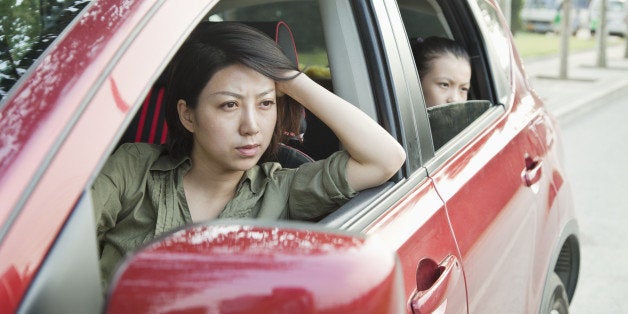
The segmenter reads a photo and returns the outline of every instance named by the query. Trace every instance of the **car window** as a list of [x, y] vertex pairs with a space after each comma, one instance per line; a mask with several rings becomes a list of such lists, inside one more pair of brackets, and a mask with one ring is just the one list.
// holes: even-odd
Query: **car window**
[[421, 37], [451, 35], [451, 31], [447, 28], [447, 24], [443, 15], [434, 7], [423, 1], [415, 1], [414, 3], [410, 2], [406, 3], [407, 5], [400, 8], [400, 13], [404, 22], [404, 24], [407, 33], [410, 38], [416, 38]]
[[313, 67], [320, 67], [318, 75], [323, 76], [329, 76], [329, 74], [324, 72], [329, 70], [323, 32], [318, 3], [315, 1], [312, 0], [308, 1], [285, 1], [274, 3], [246, 6], [225, 10], [215, 10], [210, 13], [208, 20], [219, 21], [283, 21], [287, 23], [295, 35], [294, 37], [300, 65], [303, 70]]
[[12, 87], [46, 49], [63, 31], [87, 4], [90, 0], [42, 0], [38, 1], [14, 0], [2, 0], [0, 4], [0, 53], [0, 101], [7, 94]]
[[[201, 19], [215, 22], [238, 21], [254, 26], [259, 23], [273, 24], [279, 21], [286, 23], [292, 32], [297, 50], [299, 66], [302, 71], [324, 87], [350, 101], [368, 114], [374, 119], [381, 118], [379, 110], [385, 105], [375, 105], [370, 87], [369, 76], [363, 54], [352, 7], [346, 2], [340, 8], [336, 7], [341, 1], [332, 2], [313, 0], [261, 2], [240, 2], [224, 1], [219, 3]], [[320, 160], [341, 149], [341, 145], [335, 134], [315, 116], [306, 110], [305, 115], [304, 132], [301, 144], [291, 141], [287, 144], [300, 150], [315, 160]], [[136, 140], [136, 133], [143, 132], [133, 121], [141, 120], [145, 104], [149, 104], [162, 95], [158, 87], [163, 87], [162, 77], [149, 92], [144, 102], [137, 103], [143, 107], [136, 111], [136, 115], [118, 144], [126, 142], [142, 142], [159, 143], [160, 134], [153, 140]], [[375, 198], [379, 196], [381, 191], [390, 188], [392, 184], [387, 184], [368, 193], [361, 193], [362, 198], [355, 198], [349, 207], [361, 210]], [[154, 116], [150, 116], [150, 107], [143, 127], [154, 133], [161, 134], [160, 127], [152, 128], [152, 120], [157, 120]], [[399, 174], [390, 180], [397, 181], [401, 175]], [[388, 122], [380, 122], [392, 128]]]
[[[442, 1], [414, 0], [399, 1], [400, 11], [409, 41], [413, 43], [424, 40], [431, 36], [437, 36], [452, 39], [465, 48], [469, 54], [472, 71], [471, 83], [468, 95], [467, 101], [458, 101], [427, 108], [427, 110], [434, 149], [438, 150], [464, 130], [496, 103], [493, 96], [493, 84], [489, 82], [491, 75], [487, 72], [486, 61], [495, 58], [491, 55], [487, 58], [476, 37], [477, 32], [473, 32], [470, 24], [461, 18], [463, 10], [447, 5]], [[505, 69], [498, 59], [496, 68]], [[507, 53], [498, 57], [508, 57]], [[423, 86], [423, 93], [427, 88]]]
[[[255, 27], [255, 23], [266, 22], [283, 22], [287, 24], [293, 35], [297, 52], [299, 67], [302, 71], [324, 87], [335, 92], [328, 56], [323, 24], [318, 1], [310, 0], [306, 1], [283, 1], [270, 3], [254, 4], [227, 1], [220, 3], [207, 14], [203, 19], [215, 22], [228, 21], [235, 21], [248, 23]], [[305, 110], [301, 130], [300, 139], [295, 139], [285, 143], [303, 152], [315, 160], [323, 159], [340, 149], [340, 143], [337, 137], [328, 127], [312, 114]], [[139, 141], [145, 140], [134, 140], [137, 126], [134, 122], [140, 120], [140, 111], [120, 142]], [[159, 96], [148, 94], [147, 99], [148, 103]], [[158, 134], [165, 128], [158, 127]], [[151, 93], [155, 94], [157, 88], [153, 88]], [[159, 140], [148, 140], [153, 144]], [[163, 86], [164, 82], [155, 83]], [[161, 140], [165, 140], [165, 136], [161, 136]]]
[[470, 125], [474, 121], [490, 108], [491, 103], [483, 100], [470, 100], [470, 101], [455, 103], [449, 103], [428, 108], [428, 113], [434, 146], [436, 150], [441, 147], [452, 139]]
[[509, 39], [510, 35], [509, 31], [503, 27], [499, 18], [495, 7], [487, 1], [483, 0], [478, 0], [477, 4], [481, 12], [475, 16], [481, 17], [477, 21], [485, 37], [483, 40], [486, 48], [498, 99], [501, 104], [506, 104], [511, 90], [511, 66], [510, 62], [511, 48]]
[[554, 0], [529, 0], [525, 2], [524, 6], [527, 8], [541, 9], [548, 8], [553, 9], [557, 8], [559, 4], [558, 1]]

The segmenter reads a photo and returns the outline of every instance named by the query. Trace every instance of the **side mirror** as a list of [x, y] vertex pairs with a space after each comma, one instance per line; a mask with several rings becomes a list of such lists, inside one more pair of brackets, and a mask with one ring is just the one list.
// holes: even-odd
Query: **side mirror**
[[106, 311], [113, 313], [181, 312], [214, 313], [399, 313], [406, 310], [402, 275], [396, 255], [377, 238], [324, 229], [319, 226], [286, 222], [261, 225], [259, 221], [250, 222], [219, 220], [200, 225], [195, 225], [169, 235], [144, 248], [123, 263], [111, 285]]

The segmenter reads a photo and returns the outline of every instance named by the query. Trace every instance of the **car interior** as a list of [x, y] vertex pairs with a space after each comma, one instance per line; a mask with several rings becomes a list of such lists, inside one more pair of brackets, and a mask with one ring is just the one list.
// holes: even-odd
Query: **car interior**
[[[167, 137], [168, 127], [165, 118], [165, 108], [162, 104], [167, 83], [163, 73], [153, 86], [146, 97], [140, 109], [133, 119], [123, 135], [118, 145], [125, 143], [140, 142], [155, 144], [165, 144]], [[288, 25], [282, 21], [274, 22], [242, 22], [248, 25], [262, 31], [270, 37], [274, 39], [288, 58], [296, 64], [298, 64], [298, 58], [292, 33]], [[280, 163], [284, 168], [295, 168], [304, 163], [314, 161], [314, 159], [299, 149], [303, 149], [302, 142], [299, 136], [292, 136], [285, 141], [285, 143], [280, 143], [275, 161]], [[318, 132], [310, 132], [310, 134], [318, 134]], [[309, 125], [316, 125], [312, 121]], [[314, 120], [313, 117], [307, 120]]]
[[[300, 69], [324, 87], [350, 100], [376, 120], [381, 115], [373, 95], [364, 92], [358, 100], [351, 96], [351, 91], [357, 92], [356, 85], [370, 86], [368, 73], [349, 76], [356, 70], [344, 71], [342, 67], [343, 60], [350, 59], [356, 69], [356, 63], [363, 63], [362, 69], [367, 69], [364, 55], [359, 58], [346, 56], [348, 43], [359, 44], [359, 38], [354, 35], [350, 38], [335, 38], [337, 32], [329, 31], [337, 25], [327, 25], [321, 18], [321, 10], [326, 10], [325, 3], [313, 1], [288, 1], [271, 4], [244, 5], [240, 3], [221, 2], [202, 19], [216, 22], [225, 21], [239, 21], [260, 30], [276, 41], [289, 58], [298, 64]], [[459, 18], [447, 1], [425, 0], [404, 0], [398, 2], [409, 41], [433, 35], [451, 38], [462, 42], [467, 48], [471, 57], [473, 73], [469, 101], [433, 107], [427, 110], [435, 149], [437, 150], [459, 134], [492, 106], [494, 97], [487, 92], [486, 70], [480, 45], [464, 37], [462, 22], [449, 23]], [[300, 135], [289, 137], [280, 145], [276, 161], [286, 168], [294, 168], [303, 163], [324, 159], [342, 147], [339, 140], [329, 128], [310, 112], [305, 110]], [[130, 142], [144, 142], [160, 144], [166, 142], [167, 130], [162, 102], [166, 82], [162, 75], [154, 84], [118, 144]], [[339, 210], [319, 221], [329, 226], [341, 228], [358, 211], [366, 211], [366, 206], [387, 192], [403, 176], [397, 175], [384, 185], [362, 192]], [[310, 24], [304, 24], [298, 16], [287, 14], [278, 19], [275, 12], [311, 12]]]

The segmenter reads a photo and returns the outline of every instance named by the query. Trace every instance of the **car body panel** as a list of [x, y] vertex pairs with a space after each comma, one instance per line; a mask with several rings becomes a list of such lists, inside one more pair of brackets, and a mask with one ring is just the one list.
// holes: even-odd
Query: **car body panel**
[[[419, 285], [424, 286], [423, 282], [417, 282], [416, 278], [421, 261], [429, 260], [438, 265], [450, 256], [460, 260], [457, 246], [451, 230], [448, 217], [443, 203], [436, 191], [430, 178], [418, 179], [409, 178], [408, 185], [417, 186], [403, 197], [398, 204], [394, 205], [367, 228], [366, 234], [375, 234], [397, 252], [401, 264], [405, 287], [405, 295], [409, 297], [409, 309], [412, 298], [418, 293]], [[464, 288], [464, 279], [461, 272], [459, 278], [453, 278], [452, 287], [435, 302], [442, 308], [437, 308], [448, 313], [457, 313], [466, 312], [466, 292]]]
[[[3, 132], [11, 133], [17, 128], [25, 134], [18, 137], [13, 149], [4, 156], [1, 163], [11, 171], [3, 172], [1, 195], [3, 202], [2, 214], [6, 217], [1, 226], [7, 229], [0, 247], [0, 274], [13, 270], [18, 273], [21, 281], [30, 281], [90, 179], [95, 175], [93, 171], [110, 148], [114, 138], [133, 103], [139, 102], [147, 89], [146, 84], [163, 63], [169, 51], [166, 39], [170, 38], [173, 44], [180, 40], [180, 34], [190, 27], [183, 23], [179, 29], [170, 27], [170, 37], [163, 26], [178, 11], [181, 18], [199, 19], [190, 2], [188, 10], [179, 10], [171, 3], [165, 5], [160, 14], [155, 14], [151, 24], [160, 28], [146, 27], [138, 37], [153, 41], [152, 45], [138, 39], [128, 46], [128, 55], [118, 56], [125, 40], [144, 26], [142, 19], [153, 6], [148, 2], [128, 4], [126, 10], [134, 14], [123, 15], [124, 10], [111, 10], [116, 1], [103, 1], [91, 6], [83, 19], [77, 22], [83, 24], [87, 30], [101, 29], [102, 33], [92, 32], [87, 39], [81, 31], [70, 32], [50, 50], [49, 55], [84, 55], [94, 60], [74, 60], [81, 68], [85, 62], [91, 65], [83, 72], [67, 65], [65, 58], [50, 57], [61, 64], [50, 65], [44, 62], [34, 69], [31, 77], [50, 76], [49, 71], [60, 71], [59, 84], [68, 84], [65, 88], [48, 85], [47, 89], [58, 90], [37, 114], [29, 115], [23, 113], [22, 106], [35, 106], [40, 93], [50, 93], [35, 81], [28, 81], [7, 99], [7, 104], [3, 109], [3, 122], [22, 121], [10, 119], [11, 115], [22, 115], [30, 117], [27, 129], [20, 124], [3, 128]], [[114, 12], [109, 20], [89, 16], [100, 16], [101, 11]], [[19, 299], [25, 291], [18, 289], [6, 293]], [[23, 246], [22, 234], [29, 234], [29, 242], [33, 246]], [[77, 41], [95, 42], [95, 47], [76, 45]], [[197, 9], [203, 11], [207, 1], [196, 1]], [[160, 48], [161, 54], [154, 53], [156, 43]], [[114, 33], [116, 23], [120, 24], [120, 29]], [[144, 78], [138, 77], [138, 73], [144, 73]]]
[[[547, 174], [541, 173], [542, 178], [531, 187], [526, 187], [522, 174], [526, 169], [526, 155], [540, 159], [544, 157], [543, 152], [534, 150], [539, 146], [537, 137], [529, 121], [502, 121], [482, 139], [473, 143], [459, 156], [432, 174], [436, 187], [446, 204], [454, 232], [459, 245], [466, 276], [470, 303], [469, 308], [472, 313], [480, 309], [489, 311], [498, 309], [505, 304], [510, 304], [515, 309], [525, 309], [529, 282], [532, 275], [534, 256], [529, 254], [535, 248], [539, 231], [539, 224], [547, 220], [546, 202], [539, 202], [538, 199], [548, 199], [542, 195], [547, 194], [550, 188]], [[482, 275], [487, 273], [502, 274], [513, 268], [519, 270], [511, 274], [519, 277], [493, 276], [489, 277]], [[505, 126], [512, 123], [519, 124], [514, 128]], [[508, 285], [512, 289], [497, 289]], [[514, 134], [510, 133], [514, 130], [522, 130]], [[521, 294], [511, 293], [518, 290]], [[478, 186], [486, 187], [479, 190]]]
[[[549, 153], [554, 147], [555, 134], [548, 125], [551, 118], [536, 95], [529, 88], [520, 61], [513, 47], [511, 57], [511, 95], [504, 115], [497, 121], [485, 128], [484, 133], [459, 150], [458, 154], [430, 173], [435, 182], [436, 188], [445, 201], [461, 254], [466, 277], [470, 312], [484, 311], [491, 312], [505, 309], [509, 312], [525, 312], [536, 311], [541, 298], [550, 252], [542, 249], [548, 239], [556, 237], [558, 209], [555, 201], [557, 172], [554, 165], [555, 155]], [[518, 269], [509, 276], [481, 276], [487, 273], [504, 274], [513, 269]], [[534, 182], [526, 185], [526, 176], [534, 176]], [[497, 289], [507, 285], [508, 289]]]

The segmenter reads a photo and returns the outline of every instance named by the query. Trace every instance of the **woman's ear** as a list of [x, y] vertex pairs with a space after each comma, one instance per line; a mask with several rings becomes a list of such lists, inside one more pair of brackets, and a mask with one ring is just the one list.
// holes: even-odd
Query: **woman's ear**
[[179, 99], [177, 103], [177, 109], [179, 117], [180, 120], [182, 124], [189, 132], [194, 133], [194, 116], [192, 111], [187, 104], [185, 100]]

